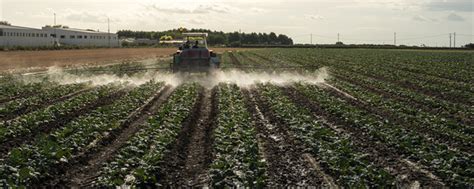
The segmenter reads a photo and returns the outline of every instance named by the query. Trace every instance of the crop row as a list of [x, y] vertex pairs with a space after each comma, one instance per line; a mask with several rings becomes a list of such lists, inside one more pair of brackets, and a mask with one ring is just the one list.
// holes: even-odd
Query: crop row
[[434, 144], [421, 136], [416, 132], [411, 131], [384, 121], [370, 113], [353, 106], [347, 101], [332, 96], [323, 90], [316, 86], [306, 85], [296, 85], [296, 88], [309, 98], [322, 107], [327, 112], [331, 115], [336, 116], [339, 121], [348, 127], [354, 127], [363, 130], [374, 140], [379, 140], [397, 149], [412, 160], [421, 164], [427, 167], [434, 172], [451, 186], [460, 187], [472, 186], [472, 176], [474, 168], [474, 164], [473, 159], [470, 155], [448, 149], [447, 145], [439, 144]]
[[[413, 108], [402, 102], [399, 102], [391, 99], [383, 98], [379, 95], [367, 91], [359, 87], [343, 81], [333, 80], [331, 83], [337, 87], [342, 89], [349, 93], [367, 105], [385, 111], [389, 116], [394, 117], [395, 122], [404, 125], [407, 129], [411, 129], [419, 132], [430, 131], [427, 133], [421, 133], [430, 135], [431, 133], [435, 136], [439, 136], [439, 138], [444, 144], [446, 138], [447, 140], [460, 141], [460, 145], [471, 144], [474, 140], [473, 136], [474, 132], [474, 127], [470, 126], [464, 126], [453, 120], [447, 119], [425, 112]], [[381, 116], [386, 116], [384, 113], [380, 111], [376, 113], [381, 113]]]
[[212, 163], [210, 168], [210, 172], [213, 186], [218, 187], [263, 187], [265, 183], [265, 163], [260, 155], [256, 135], [256, 130], [255, 125], [252, 121], [251, 114], [247, 111], [242, 93], [240, 91], [238, 86], [234, 84], [219, 84], [217, 91], [217, 106], [218, 112], [216, 123], [216, 127], [214, 131], [214, 146], [215, 158]]
[[474, 111], [467, 105], [449, 102], [444, 100], [434, 98], [430, 96], [418, 93], [390, 83], [384, 82], [371, 78], [352, 74], [348, 72], [340, 70], [332, 70], [331, 73], [339, 80], [347, 81], [360, 86], [366, 89], [376, 90], [378, 94], [384, 94], [388, 98], [402, 102], [407, 106], [411, 106], [417, 109], [421, 109], [434, 115], [439, 116], [445, 119], [450, 119], [456, 121], [459, 125], [469, 126], [472, 122], [474, 118]]
[[286, 97], [278, 87], [270, 85], [258, 85], [259, 93], [264, 102], [269, 106], [271, 112], [273, 112], [277, 118], [282, 120], [284, 124], [292, 131], [297, 139], [305, 144], [313, 155], [319, 158], [322, 165], [329, 174], [336, 178], [339, 185], [346, 186], [357, 186], [362, 187], [366, 186], [375, 187], [392, 186], [394, 183], [394, 177], [381, 168], [373, 164], [364, 158], [364, 154], [356, 151], [352, 145], [351, 141], [347, 137], [339, 135], [329, 128], [323, 125], [320, 121], [316, 120], [308, 110], [302, 107], [297, 106]]
[[380, 67], [373, 68], [367, 65], [362, 64], [358, 63], [352, 63], [352, 65], [348, 63], [343, 65], [333, 64], [335, 65], [330, 65], [338, 69], [344, 69], [355, 73], [373, 77], [383, 80], [383, 81], [395, 83], [401, 86], [433, 96], [442, 99], [462, 104], [468, 104], [473, 103], [474, 99], [471, 94], [473, 90], [469, 84], [465, 84], [465, 87], [461, 89], [449, 86], [448, 83], [433, 83], [429, 81], [422, 76], [417, 75], [417, 76], [412, 75], [404, 74], [400, 71], [396, 71], [389, 69], [380, 68]]
[[33, 94], [37, 91], [49, 88], [49, 87], [57, 85], [58, 84], [51, 83], [46, 81], [44, 82], [33, 83], [29, 83], [22, 81], [17, 78], [11, 78], [11, 81], [5, 81], [7, 82], [1, 84], [0, 91], [0, 101], [3, 102], [7, 101], [11, 99], [19, 96], [23, 96], [31, 94]]
[[[141, 106], [150, 98], [153, 97], [157, 90], [163, 86], [163, 83], [159, 83], [149, 82], [130, 91], [112, 104], [106, 106], [100, 107], [92, 112], [77, 118], [68, 123], [59, 129], [47, 135], [41, 136], [36, 143], [23, 145], [10, 151], [5, 159], [0, 162], [0, 182], [12, 186], [31, 185], [51, 177], [61, 171], [58, 168], [72, 160], [80, 153], [84, 153], [93, 148], [111, 133], [120, 128], [127, 119], [128, 115]], [[96, 98], [94, 95], [87, 98]]]
[[[441, 116], [445, 119], [449, 119], [460, 122], [465, 126], [470, 124], [474, 116], [472, 110], [469, 106], [462, 104], [449, 102], [445, 100], [437, 98], [424, 94], [418, 93], [410, 89], [405, 88], [389, 82], [382, 81], [369, 77], [363, 76], [348, 70], [331, 68], [330, 70], [332, 75], [345, 79], [351, 82], [363, 83], [365, 88], [374, 88], [385, 93], [391, 94], [390, 98], [397, 98], [393, 100], [401, 101], [399, 100], [403, 98], [405, 105], [420, 109], [419, 104], [422, 104], [422, 108], [426, 111], [431, 112], [435, 116]], [[284, 53], [279, 50], [271, 50], [272, 54], [266, 51], [257, 51], [254, 53], [259, 53], [269, 57], [288, 60], [304, 66], [311, 65], [317, 65], [321, 66], [328, 65], [334, 65], [337, 67], [343, 67], [346, 63], [339, 63], [332, 59], [325, 59], [321, 60], [319, 59], [313, 60], [312, 57], [322, 58], [313, 52], [304, 52], [308, 50], [291, 53]], [[342, 64], [339, 66], [336, 64]]]
[[[393, 61], [386, 60], [378, 53], [361, 57], [355, 54], [351, 54], [351, 59], [340, 54], [335, 54], [332, 56], [328, 56], [332, 54], [325, 54], [324, 50], [319, 51], [306, 51], [293, 53], [285, 53], [289, 56], [279, 56], [280, 53], [272, 52], [273, 54], [263, 51], [255, 51], [259, 53], [264, 53], [264, 56], [278, 56], [283, 59], [292, 60], [309, 65], [319, 64], [339, 69], [350, 71], [354, 74], [362, 74], [391, 82], [404, 87], [438, 97], [438, 98], [460, 103], [468, 103], [472, 102], [472, 95], [469, 94], [474, 90], [473, 84], [448, 80], [441, 78], [434, 78], [430, 75], [425, 75], [415, 74], [401, 70], [396, 69], [387, 65], [393, 64]], [[350, 51], [340, 51], [343, 53], [352, 52]], [[366, 51], [361, 51], [359, 52], [363, 53]]]
[[198, 85], [194, 84], [187, 84], [177, 88], [169, 98], [156, 113], [150, 117], [147, 123], [143, 125], [141, 130], [134, 135], [117, 153], [112, 160], [106, 163], [103, 167], [97, 185], [102, 186], [141, 185], [140, 184], [155, 184], [161, 180], [157, 173], [160, 168], [159, 166], [164, 156], [169, 150], [171, 143], [174, 142], [179, 132], [182, 128], [182, 123], [190, 114], [194, 106], [198, 99]]
[[378, 50], [360, 49], [276, 49], [271, 49], [263, 51], [259, 51], [259, 53], [269, 56], [280, 54], [285, 57], [291, 56], [294, 60], [305, 59], [312, 59], [314, 63], [334, 63], [351, 62], [369, 64], [373, 67], [388, 67], [392, 68], [396, 71], [400, 71], [413, 73], [417, 73], [423, 76], [433, 76], [459, 82], [471, 83], [474, 78], [471, 74], [473, 70], [470, 66], [472, 59], [472, 52], [449, 52], [411, 51]]
[[23, 98], [19, 98], [12, 101], [7, 102], [0, 107], [0, 119], [5, 119], [3, 118], [14, 116], [24, 112], [28, 109], [33, 109], [36, 107], [56, 99], [72, 93], [82, 89], [86, 87], [86, 84], [72, 84], [68, 85], [61, 85], [53, 88], [49, 88], [42, 90], [34, 91], [37, 93], [31, 97]]
[[7, 139], [21, 136], [32, 132], [40, 127], [50, 124], [55, 121], [58, 121], [58, 119], [63, 119], [67, 116], [95, 102], [99, 99], [103, 98], [109, 95], [117, 87], [111, 86], [102, 86], [90, 91], [84, 93], [67, 100], [54, 104], [42, 109], [26, 114], [20, 116], [12, 120], [9, 120], [4, 122], [0, 122], [0, 142], [5, 142]]

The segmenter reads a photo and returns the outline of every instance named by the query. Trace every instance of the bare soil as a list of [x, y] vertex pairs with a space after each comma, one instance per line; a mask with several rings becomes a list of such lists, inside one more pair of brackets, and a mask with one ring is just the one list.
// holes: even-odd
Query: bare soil
[[178, 135], [177, 140], [172, 146], [170, 154], [165, 155], [161, 172], [159, 174], [163, 179], [160, 183], [161, 185], [169, 187], [175, 186], [180, 187], [186, 186], [191, 187], [207, 187], [210, 181], [208, 169], [212, 161], [212, 145], [213, 141], [212, 134], [216, 109], [212, 107], [216, 100], [215, 90], [210, 91], [203, 88], [199, 98], [199, 99], [194, 108], [193, 112], [183, 124], [182, 129]]
[[332, 178], [321, 171], [318, 164], [311, 155], [304, 152], [304, 148], [291, 134], [286, 128], [285, 124], [278, 119], [258, 96], [257, 92], [253, 90], [249, 91], [244, 90], [243, 92], [246, 98], [247, 109], [253, 114], [253, 118], [257, 125], [258, 138], [262, 141], [262, 146], [264, 150], [263, 155], [267, 162], [267, 173], [269, 177], [268, 187], [272, 188], [301, 187], [317, 187], [321, 186], [330, 187], [336, 187]]
[[[109, 64], [113, 62], [127, 60], [138, 60], [154, 58], [169, 57], [178, 49], [174, 48], [113, 48], [111, 49], [92, 49], [70, 50], [56, 50], [34, 51], [14, 51], [0, 52], [0, 72], [11, 71], [18, 69], [24, 70], [26, 69], [37, 70], [43, 68], [54, 66], [63, 67], [70, 67], [84, 65], [94, 65]], [[215, 48], [214, 51], [218, 53], [229, 51], [235, 51], [240, 49], [230, 48]]]

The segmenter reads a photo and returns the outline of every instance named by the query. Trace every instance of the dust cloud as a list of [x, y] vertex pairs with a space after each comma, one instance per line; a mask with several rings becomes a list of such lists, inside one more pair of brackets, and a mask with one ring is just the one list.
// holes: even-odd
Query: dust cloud
[[[89, 82], [93, 85], [105, 85], [111, 83], [118, 83], [128, 85], [140, 85], [152, 80], [161, 81], [173, 86], [177, 86], [184, 83], [191, 83], [196, 82], [207, 88], [211, 88], [221, 83], [234, 83], [241, 87], [248, 87], [257, 83], [271, 83], [277, 85], [284, 85], [296, 82], [300, 82], [312, 84], [318, 84], [323, 83], [329, 78], [329, 74], [326, 68], [324, 67], [312, 72], [307, 71], [302, 73], [294, 72], [247, 72], [239, 70], [218, 70], [208, 74], [175, 74], [167, 72], [147, 72], [130, 76], [125, 75], [121, 76], [110, 74], [75, 74], [69, 73], [59, 67], [50, 67], [46, 72], [39, 74], [50, 81], [59, 83], [60, 84], [67, 84]], [[34, 77], [26, 77], [23, 81], [30, 82], [36, 82], [41, 81]]]

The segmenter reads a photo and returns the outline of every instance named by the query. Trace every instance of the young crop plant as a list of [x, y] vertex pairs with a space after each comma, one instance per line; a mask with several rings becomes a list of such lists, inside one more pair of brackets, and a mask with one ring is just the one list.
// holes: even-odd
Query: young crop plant
[[326, 127], [312, 117], [311, 113], [307, 109], [294, 105], [289, 98], [284, 95], [278, 87], [270, 84], [261, 84], [258, 86], [260, 97], [269, 107], [270, 111], [274, 113], [273, 117], [284, 122], [284, 125], [278, 125], [281, 127], [288, 127], [297, 139], [302, 142], [308, 147], [312, 154], [320, 159], [321, 163], [328, 173], [334, 177], [339, 185], [350, 187], [393, 187], [395, 178], [382, 168], [375, 165], [368, 161], [362, 153], [355, 151], [350, 140], [344, 136], [340, 136], [331, 129]]
[[169, 151], [170, 145], [176, 138], [179, 132], [182, 128], [182, 123], [190, 114], [199, 97], [198, 89], [200, 91], [198, 84], [186, 84], [178, 87], [169, 98], [162, 106], [159, 111], [150, 117], [147, 123], [143, 125], [141, 130], [134, 135], [118, 152], [112, 159], [103, 166], [100, 176], [96, 185], [109, 187], [126, 185], [131, 186], [145, 184], [153, 184], [159, 182], [160, 178], [157, 173], [160, 168], [159, 165], [165, 154]]
[[72, 98], [56, 104], [54, 104], [42, 109], [22, 115], [12, 120], [9, 120], [4, 122], [0, 122], [0, 142], [4, 142], [8, 139], [12, 137], [18, 137], [32, 132], [40, 127], [50, 124], [60, 118], [77, 111], [95, 102], [99, 99], [109, 96], [111, 92], [116, 90], [118, 88], [116, 86], [108, 85], [106, 86], [102, 86], [74, 97]]
[[110, 105], [101, 107], [88, 114], [81, 116], [48, 135], [41, 136], [36, 143], [30, 145], [26, 144], [14, 149], [7, 154], [6, 158], [0, 161], [0, 183], [10, 186], [31, 186], [62, 171], [57, 168], [75, 159], [79, 153], [85, 153], [92, 149], [111, 133], [120, 128], [127, 119], [128, 115], [141, 106], [149, 99], [153, 97], [156, 93], [165, 84], [151, 81], [133, 89]]
[[36, 95], [26, 98], [21, 98], [10, 101], [0, 106], [0, 119], [4, 118], [7, 116], [12, 115], [14, 116], [27, 110], [61, 97], [72, 93], [82, 89], [88, 86], [84, 83], [79, 84], [62, 85], [49, 89], [40, 90], [36, 91]]
[[432, 96], [419, 93], [390, 83], [377, 80], [373, 78], [363, 76], [346, 71], [342, 70], [332, 69], [331, 74], [335, 76], [339, 79], [343, 78], [346, 81], [350, 81], [351, 83], [359, 85], [365, 88], [371, 88], [378, 91], [380, 93], [384, 93], [385, 95], [389, 95], [389, 98], [398, 99], [402, 99], [413, 106], [414, 105], [420, 106], [425, 111], [429, 111], [437, 115], [443, 116], [446, 119], [452, 119], [459, 122], [464, 125], [472, 125], [473, 120], [474, 114], [474, 110], [467, 105], [463, 104], [454, 103], [444, 100], [437, 99]]
[[378, 95], [364, 91], [364, 89], [339, 80], [333, 80], [331, 83], [337, 87], [340, 87], [348, 91], [357, 98], [364, 101], [374, 107], [381, 107], [391, 112], [392, 115], [397, 116], [402, 124], [410, 125], [409, 129], [415, 130], [418, 128], [425, 130], [429, 130], [430, 132], [424, 134], [433, 134], [436, 136], [442, 136], [447, 137], [451, 140], [458, 141], [469, 144], [474, 142], [474, 137], [471, 135], [474, 134], [474, 128], [460, 124], [452, 120], [443, 118], [436, 115], [434, 115], [415, 109], [408, 104], [398, 102], [392, 99], [383, 99]]
[[242, 93], [237, 85], [233, 84], [219, 84], [217, 91], [217, 107], [218, 111], [216, 128], [214, 132], [215, 141], [213, 146], [215, 154], [215, 158], [211, 165], [210, 172], [213, 186], [218, 188], [223, 187], [241, 187], [260, 188], [265, 186], [266, 177], [265, 172], [265, 162], [259, 153], [258, 142], [257, 142], [255, 125], [252, 121], [251, 114], [247, 111]]
[[12, 81], [5, 81], [4, 83], [0, 84], [0, 101], [7, 101], [10, 99], [31, 94], [33, 94], [37, 91], [40, 91], [48, 88], [52, 86], [57, 86], [57, 84], [46, 81], [35, 83], [28, 83], [21, 81], [17, 80], [19, 79], [15, 77], [6, 77]]
[[472, 173], [474, 169], [474, 158], [470, 154], [450, 149], [444, 144], [437, 144], [429, 141], [417, 133], [389, 123], [365, 111], [351, 105], [347, 101], [336, 98], [328, 94], [317, 86], [309, 85], [296, 85], [296, 88], [306, 96], [319, 105], [327, 112], [332, 115], [337, 115], [337, 120], [348, 127], [355, 127], [362, 130], [368, 134], [374, 142], [379, 141], [394, 147], [411, 160], [427, 167], [446, 182], [450, 186], [458, 188], [469, 188], [473, 186]]

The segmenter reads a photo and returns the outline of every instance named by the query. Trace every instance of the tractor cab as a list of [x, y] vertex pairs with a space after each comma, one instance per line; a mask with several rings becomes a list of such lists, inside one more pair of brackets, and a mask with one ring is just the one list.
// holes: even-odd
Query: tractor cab
[[183, 42], [177, 51], [173, 56], [173, 62], [171, 65], [171, 70], [174, 72], [187, 72], [191, 73], [196, 72], [210, 72], [211, 70], [219, 68], [220, 62], [217, 56], [213, 51], [208, 49], [207, 45], [207, 41], [208, 33], [183, 33]]

